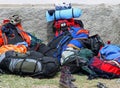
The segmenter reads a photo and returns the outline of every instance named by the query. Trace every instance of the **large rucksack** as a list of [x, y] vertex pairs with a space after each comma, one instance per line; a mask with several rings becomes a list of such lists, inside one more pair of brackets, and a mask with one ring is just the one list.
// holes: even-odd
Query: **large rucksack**
[[88, 65], [89, 65], [89, 62], [92, 57], [93, 57], [93, 53], [90, 49], [84, 48], [82, 48], [82, 49], [78, 51], [74, 50], [68, 50], [74, 53], [73, 54], [63, 59], [65, 60], [63, 64], [64, 65], [66, 65], [70, 67], [70, 71], [72, 74], [77, 73], [83, 73], [87, 75], [95, 75], [96, 73], [90, 69]]
[[9, 23], [5, 23], [5, 24], [1, 26], [0, 33], [0, 42], [1, 40], [0, 46], [4, 45], [5, 44], [17, 44], [15, 43], [26, 41], [28, 44], [29, 46], [31, 43], [30, 38], [28, 34], [24, 31], [21, 24], [15, 25], [12, 24], [8, 22]]
[[106, 44], [105, 46], [101, 48], [99, 52], [99, 56], [95, 57], [90, 61], [90, 65], [89, 65], [91, 69], [95, 71], [99, 77], [109, 78], [113, 78], [120, 77], [120, 47], [117, 46], [119, 45], [110, 44]]
[[59, 70], [59, 65], [57, 59], [50, 57], [44, 57], [41, 53], [34, 51], [30, 51], [25, 54], [19, 53], [13, 51], [9, 51], [1, 55], [0, 68], [3, 72], [8, 73], [19, 75], [24, 76], [29, 76], [39, 78], [53, 77]]
[[61, 55], [64, 50], [67, 46], [67, 45], [72, 38], [71, 34], [67, 31], [58, 36], [53, 38], [53, 40], [52, 40], [48, 43], [48, 47], [50, 47], [50, 51], [51, 49], [54, 53], [53, 54], [54, 57], [58, 58], [59, 62], [60, 62]]
[[118, 61], [113, 60], [107, 61], [109, 60], [105, 60], [99, 57], [96, 56], [92, 59], [91, 60], [89, 64], [90, 69], [94, 71], [95, 71], [95, 72], [97, 75], [93, 75], [93, 77], [94, 79], [94, 76], [97, 77], [107, 78], [110, 79], [115, 78], [119, 78], [120, 76], [120, 63], [116, 62]]
[[90, 36], [89, 35], [88, 39], [77, 39], [81, 42], [79, 43], [82, 43], [83, 47], [86, 48], [87, 48], [93, 51], [95, 56], [97, 56], [99, 52], [100, 48], [104, 46], [104, 43], [100, 36], [97, 34], [94, 35]]
[[15, 25], [14, 25], [10, 23], [9, 24], [9, 19], [8, 22], [3, 24], [2, 26], [1, 24], [0, 35], [0, 46], [8, 44], [15, 44], [23, 42], [26, 42], [28, 44], [29, 48], [27, 49], [32, 50], [37, 50], [39, 46], [39, 45], [42, 41], [31, 34], [27, 32], [25, 32], [21, 24]]

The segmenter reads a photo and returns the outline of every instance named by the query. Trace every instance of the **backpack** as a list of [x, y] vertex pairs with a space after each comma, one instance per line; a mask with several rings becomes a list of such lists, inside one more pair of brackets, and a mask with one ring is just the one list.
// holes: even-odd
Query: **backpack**
[[[94, 72], [98, 75], [95, 75], [97, 77], [107, 78], [110, 79], [115, 78], [119, 78], [120, 76], [120, 63], [118, 63], [118, 62], [114, 60], [110, 60], [110, 61], [102, 59], [99, 57], [95, 56], [94, 58], [93, 56], [93, 60], [92, 58], [89, 64], [90, 69], [94, 71], [96, 71]], [[94, 76], [93, 74], [93, 79], [94, 77]]]
[[[14, 29], [18, 32], [17, 36], [18, 34], [22, 37], [21, 41], [26, 41], [28, 44], [29, 46], [31, 43], [30, 38], [26, 32], [22, 30], [24, 29], [22, 28], [21, 24], [19, 24], [15, 26], [8, 22], [9, 23], [6, 23], [1, 26], [0, 35], [1, 37], [0, 38], [1, 44], [0, 42], [1, 47], [3, 44], [8, 44], [7, 36], [8, 37], [14, 37], [14, 32], [11, 30]], [[15, 43], [17, 42], [12, 42]], [[17, 39], [16, 38], [16, 40], [17, 40]]]
[[52, 40], [48, 43], [48, 47], [50, 47], [50, 51], [51, 49], [54, 53], [53, 52], [53, 57], [54, 57], [58, 58], [59, 64], [60, 62], [61, 55], [64, 50], [67, 46], [67, 45], [72, 38], [71, 34], [67, 31], [68, 32], [65, 32], [58, 36], [53, 38], [53, 40]]
[[34, 51], [30, 51], [25, 54], [20, 53], [12, 51], [9, 51], [1, 55], [2, 57], [1, 56], [2, 60], [0, 62], [0, 69], [4, 72], [6, 73], [19, 75], [24, 76], [28, 76], [38, 78], [46, 78], [55, 76], [56, 74], [59, 70], [59, 65], [57, 59], [50, 57], [44, 57], [41, 53]]
[[[4, 22], [2, 26], [1, 24], [0, 35], [0, 46], [8, 44], [15, 44], [21, 42], [25, 42], [23, 41], [27, 42], [27, 43], [29, 47], [28, 49], [31, 50], [37, 50], [39, 46], [39, 45], [42, 41], [39, 39], [38, 39], [34, 36], [29, 33], [24, 31], [22, 25], [21, 24], [17, 24], [16, 26], [11, 24], [11, 22], [10, 24], [8, 19], [7, 22]], [[12, 37], [14, 37], [13, 41], [12, 39], [11, 41]], [[3, 20], [5, 21], [7, 20]], [[14, 29], [14, 33], [13, 31]]]
[[100, 49], [100, 53], [99, 51], [101, 57], [106, 60], [114, 60], [118, 62], [120, 62], [120, 47], [116, 45], [112, 44], [105, 44], [105, 46]]
[[84, 26], [81, 20], [75, 20], [72, 18], [70, 19], [56, 20], [54, 21], [53, 26], [53, 34], [54, 32], [55, 36], [59, 36], [57, 35], [61, 34], [66, 31], [69, 31], [71, 26], [80, 27], [82, 27], [83, 29]]
[[100, 36], [97, 34], [94, 35], [90, 36], [89, 35], [88, 39], [78, 39], [80, 43], [83, 43], [81, 44], [85, 47], [83, 48], [87, 48], [93, 51], [94, 55], [97, 56], [99, 52], [100, 48], [104, 46], [104, 43]]
[[75, 51], [70, 51], [75, 53], [71, 55], [64, 59], [68, 59], [66, 60], [65, 61], [63, 65], [66, 65], [70, 67], [70, 71], [72, 74], [82, 72], [80, 73], [84, 73], [88, 75], [92, 75], [95, 74], [94, 71], [91, 70], [88, 66], [88, 64], [90, 60], [93, 56], [93, 52], [89, 49], [85, 48], [80, 49], [79, 51], [73, 50]]

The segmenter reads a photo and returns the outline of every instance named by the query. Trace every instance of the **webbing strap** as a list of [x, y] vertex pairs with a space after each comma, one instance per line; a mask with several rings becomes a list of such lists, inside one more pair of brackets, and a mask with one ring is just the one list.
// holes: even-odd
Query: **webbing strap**
[[74, 9], [72, 7], [72, 13], [73, 19], [75, 17], [74, 14]]
[[24, 61], [25, 63], [26, 58], [24, 58], [20, 66], [19, 71], [20, 75], [22, 75], [22, 68]]
[[36, 71], [38, 60], [39, 62], [38, 57], [37, 59], [34, 70], [33, 69], [33, 73]]
[[54, 18], [56, 21], [56, 14], [54, 12]]

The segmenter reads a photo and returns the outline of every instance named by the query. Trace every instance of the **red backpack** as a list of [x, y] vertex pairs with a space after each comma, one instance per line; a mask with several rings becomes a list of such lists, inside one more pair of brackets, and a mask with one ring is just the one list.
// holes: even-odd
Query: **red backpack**
[[61, 34], [66, 31], [69, 31], [71, 26], [78, 27], [82, 27], [83, 29], [83, 24], [81, 20], [74, 20], [73, 18], [71, 19], [67, 19], [55, 20], [53, 24], [53, 31], [56, 37], [60, 34]]
[[91, 61], [90, 65], [89, 65], [91, 69], [95, 71], [99, 77], [108, 78], [119, 78], [120, 76], [120, 63], [114, 60], [108, 60], [110, 61], [102, 59], [96, 56], [91, 60]]

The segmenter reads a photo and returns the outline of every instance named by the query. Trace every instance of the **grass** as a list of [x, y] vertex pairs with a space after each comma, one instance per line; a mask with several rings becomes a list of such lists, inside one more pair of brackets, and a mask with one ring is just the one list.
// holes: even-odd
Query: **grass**
[[[54, 78], [48, 79], [34, 79], [30, 77], [23, 77], [12, 75], [6, 75], [4, 74], [0, 76], [0, 88], [59, 88], [59, 79], [60, 75], [58, 72], [58, 76], [57, 74]], [[96, 86], [98, 82], [102, 82], [103, 83], [109, 88], [120, 88], [120, 79], [111, 79], [113, 80], [107, 79], [99, 79], [101, 78], [92, 80], [87, 80], [87, 76], [83, 75], [82, 76], [78, 75], [74, 75], [74, 76], [76, 79], [77, 80], [73, 83], [79, 88], [97, 88], [97, 86]]]

